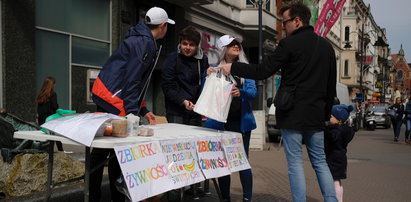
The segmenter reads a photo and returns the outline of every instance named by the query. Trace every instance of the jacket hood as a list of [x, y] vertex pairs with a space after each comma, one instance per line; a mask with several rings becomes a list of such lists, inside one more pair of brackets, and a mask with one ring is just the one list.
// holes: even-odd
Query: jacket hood
[[146, 36], [150, 38], [154, 39], [152, 34], [150, 30], [146, 24], [142, 21], [139, 21], [135, 26], [130, 28], [127, 33], [126, 32], [125, 38], [127, 38], [131, 36]]
[[[192, 56], [196, 59], [202, 60], [200, 59], [202, 59], [204, 54], [203, 55], [203, 51], [199, 43], [197, 51], [198, 52], [194, 55]], [[177, 46], [177, 53], [181, 54], [180, 47], [180, 42]]]

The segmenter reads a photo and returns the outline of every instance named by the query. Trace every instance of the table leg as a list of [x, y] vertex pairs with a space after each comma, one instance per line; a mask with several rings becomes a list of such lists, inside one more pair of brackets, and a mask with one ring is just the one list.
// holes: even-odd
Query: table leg
[[86, 147], [85, 152], [85, 179], [84, 196], [84, 202], [88, 202], [89, 200], [89, 192], [90, 174], [90, 147]]
[[55, 141], [49, 141], [48, 156], [48, 165], [47, 182], [47, 190], [46, 201], [50, 201], [53, 184], [52, 181], [53, 161], [54, 153], [54, 145]]

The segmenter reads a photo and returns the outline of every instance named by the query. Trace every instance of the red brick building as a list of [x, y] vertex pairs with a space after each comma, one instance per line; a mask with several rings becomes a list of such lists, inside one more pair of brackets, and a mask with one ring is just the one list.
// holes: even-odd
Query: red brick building
[[404, 51], [402, 48], [402, 44], [401, 47], [398, 53], [399, 54], [393, 54], [391, 55], [392, 59], [392, 70], [390, 78], [391, 86], [393, 91], [392, 94], [393, 102], [395, 98], [396, 97], [400, 94], [403, 99], [405, 99], [409, 98], [410, 94], [410, 82], [411, 78], [410, 72], [410, 68], [404, 56]]

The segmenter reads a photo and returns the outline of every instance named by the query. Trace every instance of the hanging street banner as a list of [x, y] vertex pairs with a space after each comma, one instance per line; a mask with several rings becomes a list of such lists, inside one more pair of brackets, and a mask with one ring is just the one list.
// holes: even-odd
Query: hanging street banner
[[326, 37], [326, 36], [339, 17], [342, 9], [345, 2], [345, 0], [327, 0], [323, 7], [321, 11], [321, 13], [315, 25], [314, 30], [318, 35], [322, 37]]
[[164, 155], [168, 172], [173, 183], [174, 184], [173, 189], [175, 189], [206, 180], [199, 167], [196, 150], [196, 145], [194, 140], [184, 139], [175, 139], [173, 140], [165, 140], [160, 142], [162, 151]]
[[222, 134], [221, 137], [225, 155], [229, 165], [229, 168], [231, 172], [235, 172], [251, 168], [247, 158], [243, 144], [243, 140], [241, 136], [236, 135], [232, 134]]
[[223, 148], [220, 137], [216, 136], [214, 137], [205, 137], [200, 139], [196, 141], [197, 151], [200, 168], [202, 170], [205, 177], [207, 179], [219, 177], [231, 174], [227, 160], [224, 153]]
[[146, 142], [138, 144], [114, 147], [115, 152], [123, 174], [131, 199], [133, 202], [142, 200], [165, 192], [173, 189], [174, 185], [170, 177], [171, 176], [166, 166], [165, 159], [158, 141], [153, 141], [151, 142]]

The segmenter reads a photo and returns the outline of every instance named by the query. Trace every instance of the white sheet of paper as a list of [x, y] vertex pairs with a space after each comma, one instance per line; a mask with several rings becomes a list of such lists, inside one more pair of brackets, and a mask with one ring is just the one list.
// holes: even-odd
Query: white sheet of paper
[[206, 137], [200, 138], [196, 141], [197, 151], [199, 163], [200, 168], [207, 179], [219, 177], [231, 174], [228, 163], [226, 159], [221, 141], [221, 137], [215, 136], [217, 137]]
[[154, 141], [150, 142], [146, 142], [137, 144], [114, 147], [118, 161], [120, 165], [130, 195], [133, 202], [136, 202], [165, 192], [173, 189], [174, 185], [171, 180], [170, 175], [166, 166], [166, 162], [159, 143], [158, 141]]
[[245, 151], [243, 143], [243, 140], [241, 136], [233, 134], [221, 134], [222, 142], [227, 161], [228, 161], [230, 170], [231, 172], [235, 172], [243, 170], [250, 169], [251, 167], [248, 161]]
[[102, 124], [107, 121], [115, 119], [121, 119], [123, 118], [112, 114], [104, 113], [85, 113], [81, 114], [63, 117], [51, 120], [40, 126], [58, 134], [80, 143], [86, 146], [90, 146], [95, 136], [97, 131]]
[[171, 179], [174, 184], [173, 190], [175, 189], [203, 181], [205, 180], [204, 176], [201, 171], [198, 164], [198, 159], [197, 157], [195, 140], [191, 139], [176, 139], [172, 140], [168, 140], [160, 141], [161, 148], [165, 158]]

